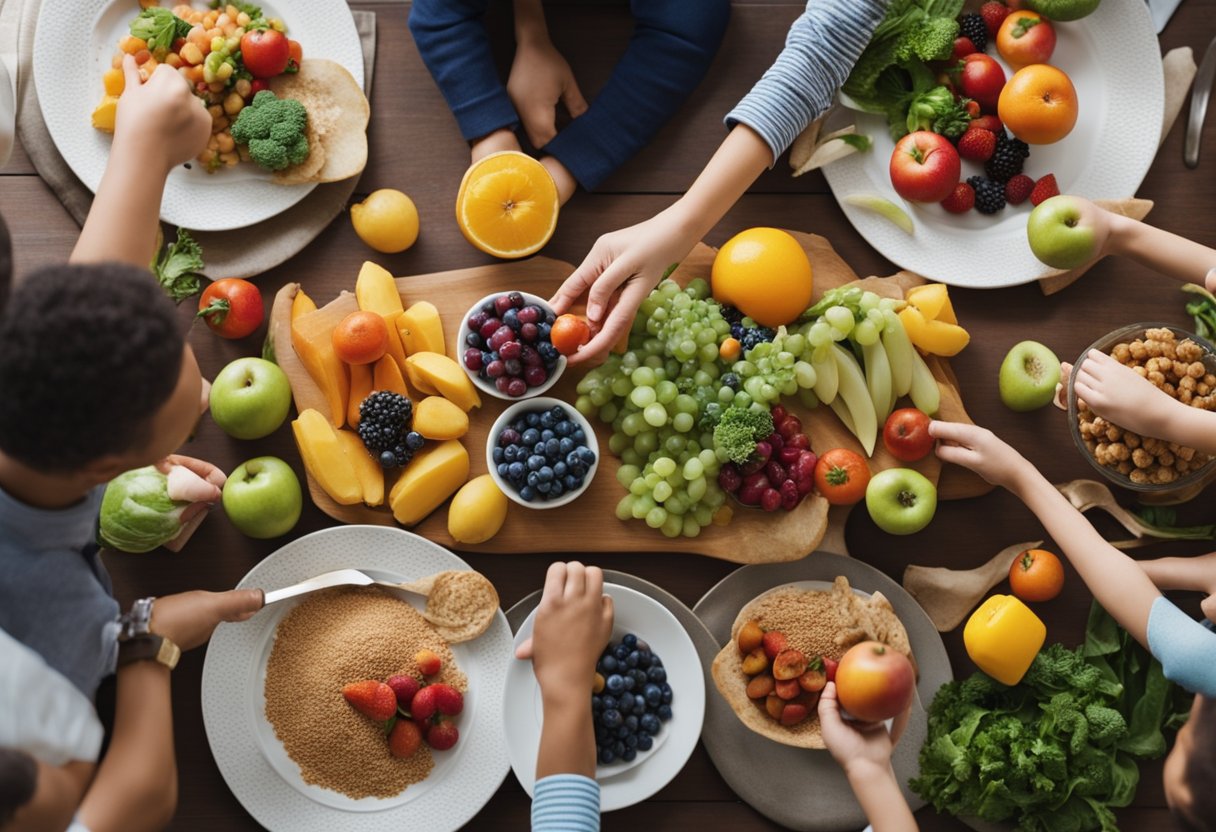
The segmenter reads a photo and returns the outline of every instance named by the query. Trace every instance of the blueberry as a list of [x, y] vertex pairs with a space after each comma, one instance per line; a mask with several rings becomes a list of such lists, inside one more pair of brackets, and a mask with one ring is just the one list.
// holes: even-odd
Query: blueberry
[[538, 324], [538, 332], [539, 336], [542, 341], [549, 341], [551, 336], [552, 322], [547, 320], [546, 322]]
[[[557, 349], [550, 343], [546, 342], [542, 342], [537, 349], [543, 360], [547, 362], [556, 362], [560, 355]], [[545, 332], [542, 328], [542, 334]]]
[[606, 765], [615, 762], [616, 756], [611, 748], [606, 747], [599, 750], [599, 763]]
[[556, 423], [556, 422], [550, 410], [545, 412], [540, 415], [540, 426], [547, 429], [552, 429]]
[[640, 717], [646, 713], [648, 709], [644, 699], [640, 697], [635, 697], [635, 705], [632, 713]]
[[544, 451], [547, 458], [555, 462], [559, 460], [560, 448], [560, 442], [555, 438], [549, 438], [544, 444]]
[[535, 412], [526, 414], [525, 420], [528, 427], [533, 428], [538, 427], [540, 420], [539, 414]]
[[567, 474], [562, 480], [564, 487], [569, 491], [577, 490], [580, 484], [577, 478], [571, 474]]
[[[629, 692], [622, 692], [617, 696], [618, 708], [624, 713], [632, 712], [635, 705], [635, 698], [633, 694]], [[621, 681], [623, 691], [623, 678]]]
[[[661, 725], [659, 717], [654, 714], [647, 713], [641, 717], [640, 722], [641, 730], [652, 736], [658, 733], [661, 729]], [[614, 710], [612, 713], [616, 713]]]
[[657, 713], [659, 719], [663, 721], [667, 721], [671, 719], [673, 715], [672, 709], [670, 704], [664, 704], [659, 706]]
[[529, 456], [526, 463], [529, 470], [536, 471], [545, 465], [546, 461], [542, 455], [534, 454]]
[[525, 465], [522, 462], [516, 461], [510, 463], [508, 467], [508, 477], [513, 480], [522, 480], [526, 471]]
[[518, 358], [508, 358], [503, 364], [507, 371], [507, 375], [512, 376], [522, 376], [524, 371], [524, 366], [520, 364]]
[[393, 451], [389, 450], [384, 450], [379, 456], [379, 464], [384, 468], [392, 468], [397, 466], [397, 458]]
[[534, 427], [530, 427], [522, 433], [521, 440], [522, 444], [529, 447], [535, 445], [540, 439], [540, 432]]
[[471, 331], [466, 335], [466, 344], [467, 346], [479, 349], [482, 345], [482, 340], [480, 336], [477, 332]]
[[[511, 423], [511, 429], [515, 431], [517, 434], [521, 434], [527, 427], [525, 419], [521, 417]], [[519, 442], [518, 437], [514, 441]]]
[[592, 711], [600, 711], [603, 707], [602, 697], [598, 694], [593, 694], [591, 698]]
[[554, 481], [551, 485], [551, 489], [549, 495], [551, 499], [555, 499], [565, 493], [566, 490], [560, 481]]
[[608, 691], [613, 694], [619, 694], [625, 690], [625, 679], [620, 675], [615, 673], [606, 677], [605, 686]]
[[622, 638], [621, 643], [626, 646], [631, 650], [636, 649], [638, 640], [635, 634], [629, 633]]
[[638, 666], [640, 655], [637, 650], [633, 650], [626, 656], [626, 665], [631, 668], [634, 668]]
[[500, 464], [506, 461], [504, 449], [496, 446], [492, 450], [492, 459], [495, 464]]
[[531, 453], [541, 456], [545, 456], [545, 443], [542, 441], [538, 441], [531, 449]]
[[614, 753], [619, 757], [623, 756], [626, 749], [622, 740], [616, 740], [611, 747]]
[[624, 676], [625, 691], [632, 691], [637, 685], [637, 681], [631, 672], [629, 675]]
[[594, 464], [596, 460], [596, 454], [589, 448], [584, 446], [577, 449], [576, 453], [578, 454], [579, 460], [587, 466]]
[[567, 454], [564, 460], [572, 470], [575, 466], [582, 466], [577, 449]]
[[542, 494], [548, 494], [552, 489], [553, 483], [549, 482], [539, 482], [535, 487], [538, 492]]
[[669, 683], [662, 683], [660, 687], [662, 694], [662, 702], [665, 704], [670, 704], [673, 699], [673, 691]]
[[653, 740], [650, 734], [643, 733], [638, 735], [638, 742], [637, 749], [640, 751], [649, 751], [653, 746]]
[[648, 669], [652, 663], [652, 655], [649, 650], [647, 650], [639, 646], [639, 668]]
[[619, 662], [624, 662], [631, 651], [623, 645], [618, 645], [614, 651], [614, 655]]
[[616, 697], [610, 694], [603, 694], [601, 698], [605, 710], [612, 710], [616, 709], [618, 704]]
[[532, 471], [528, 473], [526, 480], [527, 485], [536, 488], [540, 482], [540, 476], [538, 471]]
[[482, 360], [483, 366], [488, 364], [495, 359], [493, 352], [486, 350], [482, 350]]
[[524, 486], [519, 492], [521, 498], [526, 502], [530, 502], [536, 499], [537, 495], [536, 491], [532, 487]]
[[[632, 762], [637, 756], [637, 751], [635, 747], [630, 747], [627, 742], [625, 749], [621, 755], [622, 762]], [[631, 737], [628, 739], [635, 739]]]
[[484, 312], [488, 315], [496, 314], [495, 305], [494, 300], [489, 300], [482, 304], [480, 308], [482, 312]]
[[616, 730], [616, 738], [624, 741], [633, 734], [628, 727], [623, 724]]
[[652, 665], [647, 672], [647, 677], [649, 681], [657, 683], [662, 683], [666, 681], [666, 670], [660, 665]]
[[634, 680], [636, 686], [643, 686], [647, 681], [646, 672], [639, 669], [633, 669], [628, 671], [628, 676]]
[[600, 672], [614, 673], [618, 668], [618, 663], [616, 658], [612, 655], [606, 655], [601, 659], [600, 664], [602, 671]]
[[624, 719], [624, 725], [629, 728], [631, 732], [636, 732], [639, 727], [639, 720], [637, 716], [629, 715]]
[[[628, 755], [631, 751], [635, 751], [638, 745], [638, 738], [635, 734], [631, 733], [623, 738], [626, 746], [626, 755]], [[625, 760], [631, 759], [626, 756]]]
[[501, 320], [503, 324], [518, 332], [520, 326], [520, 322], [518, 316], [518, 310], [512, 308], [507, 310], [502, 316]]
[[540, 482], [552, 482], [554, 478], [554, 473], [552, 468], [546, 465], [540, 468], [536, 473]]
[[662, 662], [657, 653], [652, 652], [652, 665], [662, 666]]
[[662, 692], [658, 685], [649, 682], [643, 689], [642, 693], [648, 705], [653, 706], [657, 706], [661, 704]]
[[570, 453], [575, 450], [576, 446], [572, 439], [568, 437], [562, 437], [558, 444], [558, 451], [561, 455], [563, 459], [569, 456]]
[[508, 476], [509, 469], [509, 465], [504, 462], [498, 464], [496, 469], [499, 476], [505, 478]]
[[568, 472], [568, 466], [563, 462], [559, 461], [553, 465], [554, 476], [560, 479], [564, 478]]
[[546, 443], [551, 440], [556, 438], [555, 434], [552, 430], [548, 429], [541, 430], [541, 441]]

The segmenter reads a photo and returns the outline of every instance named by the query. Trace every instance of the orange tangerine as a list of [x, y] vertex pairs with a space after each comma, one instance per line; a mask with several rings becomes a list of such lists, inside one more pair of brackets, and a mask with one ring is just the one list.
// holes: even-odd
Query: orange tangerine
[[791, 322], [809, 307], [812, 295], [812, 267], [803, 248], [792, 235], [779, 229], [759, 227], [742, 231], [723, 245], [715, 257], [711, 274], [713, 296], [718, 301], [735, 307], [762, 326], [777, 327]]
[[348, 364], [371, 364], [379, 360], [387, 351], [389, 342], [387, 326], [381, 314], [368, 311], [357, 311], [351, 313], [336, 325], [332, 333], [332, 342], [335, 353], [340, 360]]
[[1076, 91], [1068, 75], [1056, 67], [1045, 64], [1034, 64], [1018, 70], [1009, 80], [999, 95], [998, 115], [1006, 127], [1018, 138], [1030, 144], [1050, 144], [1065, 138], [1073, 128], [1078, 118], [1078, 100]]
[[465, 173], [458, 192], [456, 204], [456, 221], [467, 240], [481, 251], [502, 259], [516, 259], [535, 253], [547, 243], [555, 230], [559, 211], [559, 200], [556, 186], [550, 174], [538, 161], [518, 151], [503, 151], [485, 157], [472, 165]]

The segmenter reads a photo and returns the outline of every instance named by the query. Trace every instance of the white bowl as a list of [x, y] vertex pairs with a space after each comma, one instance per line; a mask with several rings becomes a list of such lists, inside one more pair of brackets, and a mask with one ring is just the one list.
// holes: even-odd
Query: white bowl
[[[541, 397], [521, 400], [506, 408], [494, 423], [487, 438], [486, 459], [489, 472], [498, 487], [514, 502], [531, 509], [550, 509], [565, 505], [575, 500], [585, 492], [596, 474], [600, 460], [600, 451], [596, 435], [590, 422], [569, 403], [550, 397]], [[592, 450], [596, 458], [588, 470], [581, 487], [575, 491], [567, 492], [555, 499], [525, 501], [512, 484], [498, 474], [492, 453], [497, 444], [500, 433], [512, 422], [527, 412], [548, 410], [555, 406], [561, 406], [586, 434], [586, 446]]]
[[[499, 391], [494, 383], [481, 378], [478, 372], [470, 371], [464, 362], [464, 355], [469, 346], [466, 341], [468, 335], [471, 331], [467, 323], [470, 316], [479, 310], [486, 303], [512, 290], [494, 292], [478, 300], [462, 317], [458, 335], [459, 349], [457, 356], [457, 361], [476, 387], [483, 392], [492, 397], [507, 401], [523, 401], [542, 395], [552, 388], [564, 371], [567, 361], [566, 356], [560, 356], [552, 372], [544, 384], [537, 387], [529, 387], [523, 397], [511, 397]], [[554, 312], [547, 301], [531, 293], [520, 292], [525, 301], [525, 305], [537, 305], [548, 313]]]

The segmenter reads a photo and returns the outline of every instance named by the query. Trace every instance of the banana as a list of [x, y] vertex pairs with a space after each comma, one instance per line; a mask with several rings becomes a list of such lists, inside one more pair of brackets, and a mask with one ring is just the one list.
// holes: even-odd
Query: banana
[[881, 337], [890, 365], [892, 384], [892, 404], [900, 398], [908, 394], [912, 385], [912, 357], [914, 349], [899, 317], [894, 311], [888, 309], [883, 311], [885, 324]]

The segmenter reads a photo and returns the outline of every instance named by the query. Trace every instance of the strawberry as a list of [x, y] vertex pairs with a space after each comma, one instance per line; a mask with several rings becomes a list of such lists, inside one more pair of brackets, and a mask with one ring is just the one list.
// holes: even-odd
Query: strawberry
[[967, 55], [972, 54], [978, 51], [970, 38], [960, 36], [954, 40], [952, 55], [952, 59], [956, 60], [960, 60]]
[[965, 182], [961, 182], [956, 185], [954, 190], [946, 199], [941, 202], [941, 206], [948, 212], [958, 214], [966, 213], [972, 208], [975, 198], [974, 190], [971, 185]]
[[440, 657], [432, 651], [423, 649], [415, 655], [415, 661], [419, 670], [423, 675], [430, 676], [436, 675], [440, 672], [442, 665]]
[[364, 715], [378, 722], [387, 720], [397, 713], [397, 697], [393, 689], [386, 684], [371, 679], [348, 684], [342, 688], [342, 695], [351, 706]]
[[426, 739], [429, 745], [436, 750], [447, 750], [453, 747], [459, 739], [459, 731], [451, 721], [444, 720], [428, 728]]
[[979, 7], [979, 13], [982, 17], [990, 37], [995, 40], [1002, 23], [1011, 11], [1008, 6], [998, 0], [990, 0]]
[[827, 682], [834, 682], [839, 661], [824, 656], [822, 658]]
[[972, 99], [963, 99], [961, 102], [969, 116], [974, 120], [980, 117], [981, 113], [981, 109], [979, 103]]
[[1044, 201], [1052, 197], [1060, 194], [1057, 183], [1053, 174], [1047, 174], [1039, 179], [1035, 184], [1033, 190], [1030, 195], [1030, 199], [1033, 205], [1037, 206]]
[[420, 682], [412, 676], [404, 675], [394, 675], [387, 680], [387, 684], [395, 693], [399, 707], [404, 710], [409, 710], [413, 698], [421, 687]]
[[982, 129], [991, 131], [995, 136], [1004, 132], [1004, 126], [1000, 119], [995, 115], [988, 114], [973, 119], [969, 126], [970, 129]]
[[1008, 203], [1014, 205], [1018, 205], [1025, 201], [1031, 194], [1035, 185], [1035, 181], [1025, 174], [1017, 174], [1006, 183], [1005, 190], [1005, 198]]
[[769, 659], [773, 659], [783, 650], [787, 648], [787, 638], [783, 632], [773, 630], [765, 633], [762, 640], [764, 652]]
[[990, 131], [971, 127], [960, 138], [957, 145], [959, 156], [963, 158], [979, 162], [985, 162], [992, 157], [996, 147], [996, 136]]
[[420, 747], [422, 740], [422, 732], [416, 724], [408, 720], [398, 718], [388, 738], [389, 751], [392, 756], [403, 759], [412, 756]]

